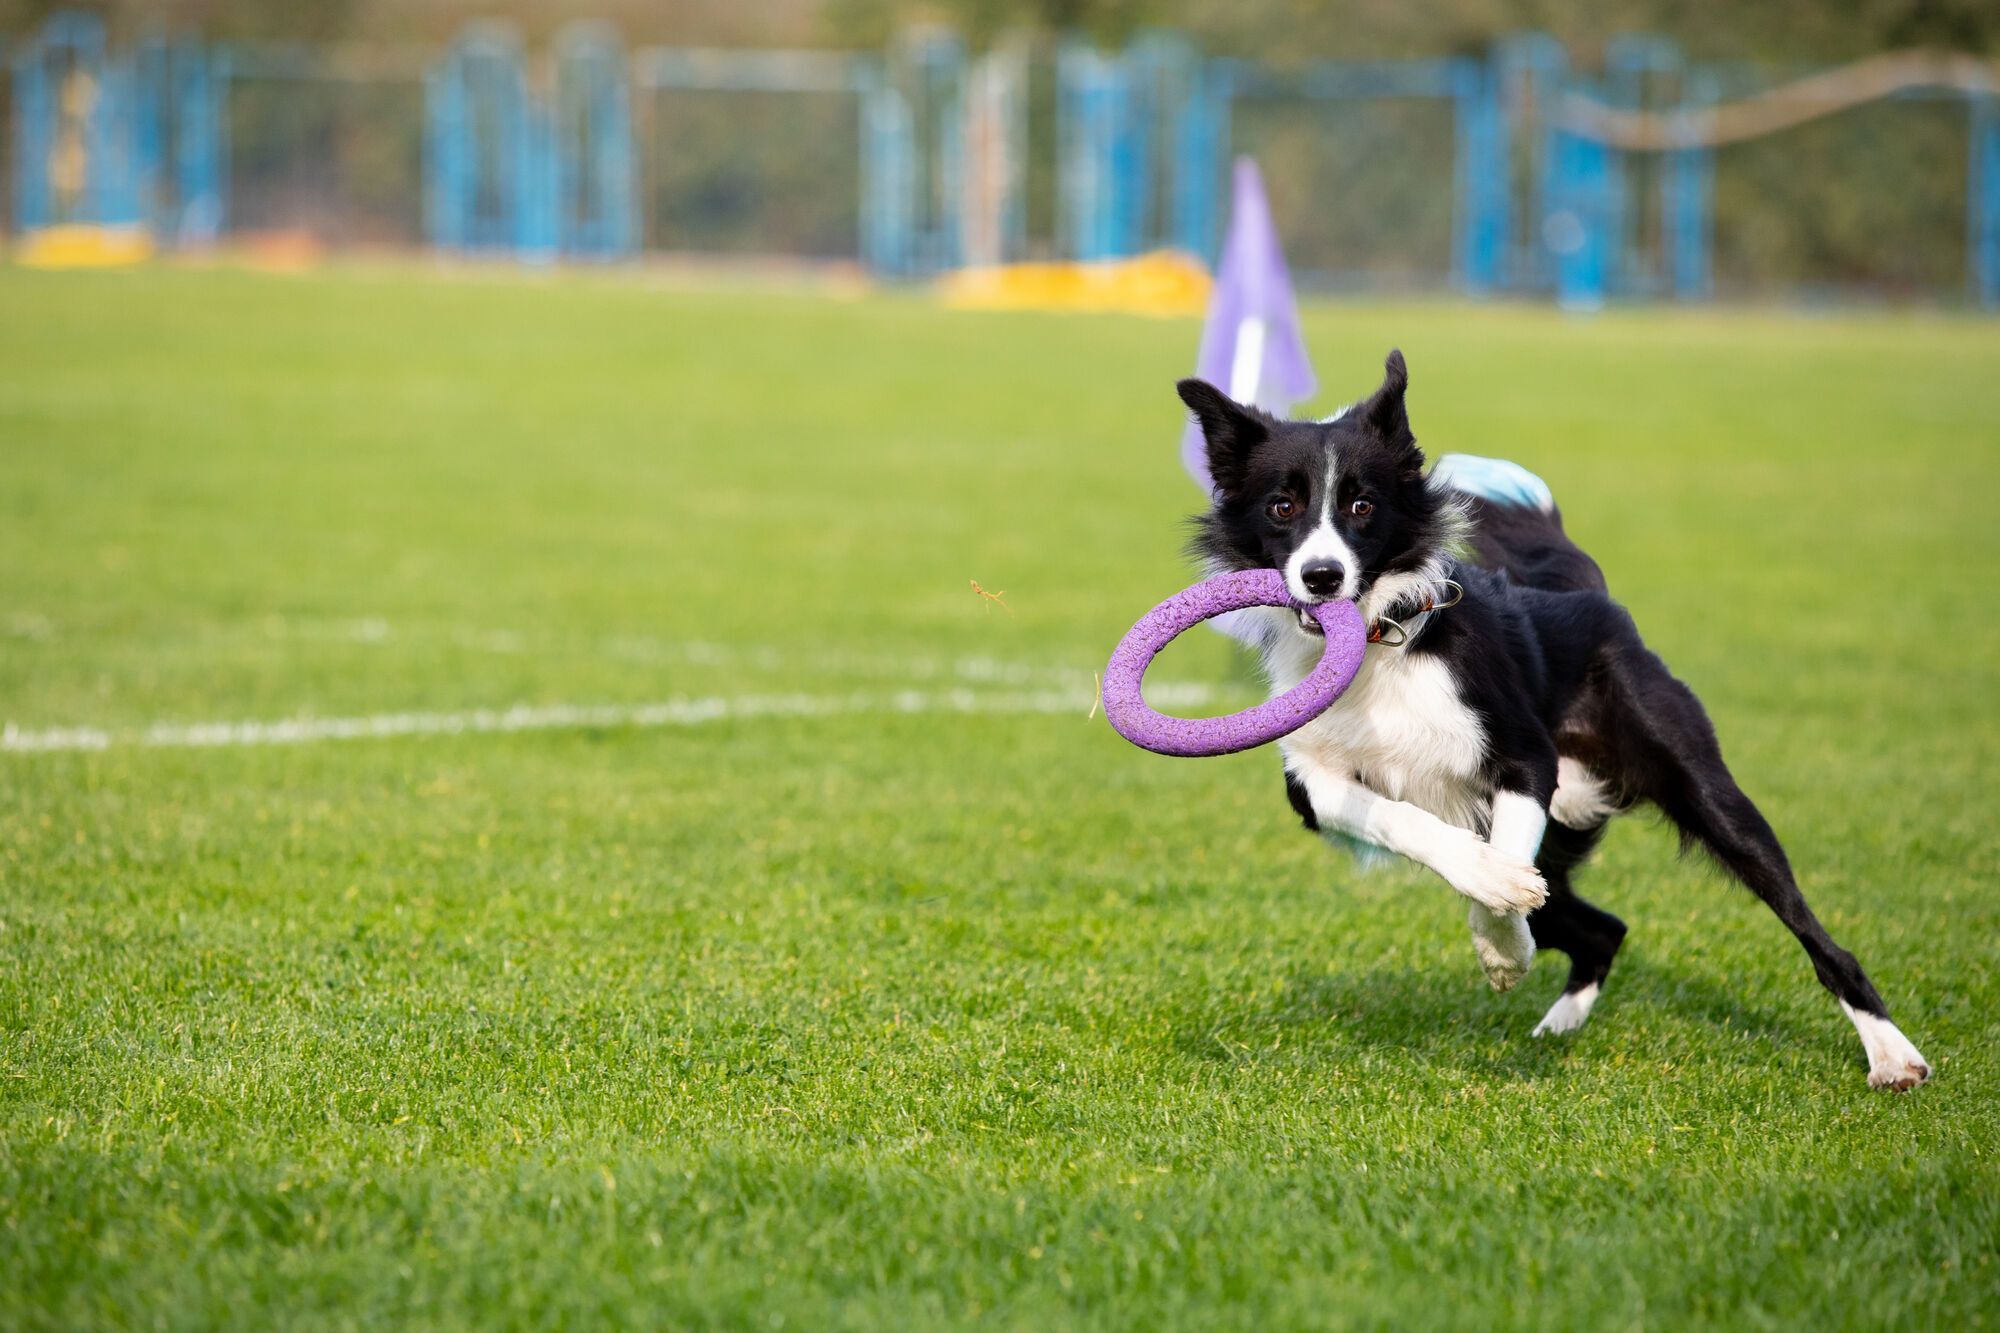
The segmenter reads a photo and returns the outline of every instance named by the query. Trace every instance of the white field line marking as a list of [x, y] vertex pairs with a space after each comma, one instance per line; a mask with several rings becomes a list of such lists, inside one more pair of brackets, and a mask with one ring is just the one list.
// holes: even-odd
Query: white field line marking
[[[420, 624], [398, 626], [379, 616], [340, 619], [268, 617], [244, 626], [223, 627], [187, 642], [149, 644], [149, 652], [183, 650], [206, 653], [245, 634], [269, 640], [329, 641], [371, 646], [443, 641], [460, 650], [503, 656], [560, 656], [595, 657], [651, 665], [682, 664], [722, 668], [741, 667], [774, 673], [809, 668], [816, 676], [844, 675], [924, 682], [951, 679], [980, 684], [1081, 686], [1092, 674], [1084, 667], [1010, 661], [980, 654], [954, 656], [869, 654], [840, 649], [803, 651], [762, 644], [736, 644], [629, 633], [573, 638], [502, 628]], [[40, 615], [15, 615], [6, 630], [15, 637], [46, 640], [55, 636], [59, 627]]]
[[[828, 673], [925, 680], [947, 676], [984, 684], [1080, 684], [1088, 673], [1085, 668], [1013, 662], [977, 654], [950, 657], [867, 654], [835, 649], [802, 654], [764, 645], [734, 645], [702, 640], [678, 640], [628, 634], [609, 636], [571, 648], [583, 655], [600, 655], [619, 660], [650, 664], [687, 664], [723, 667], [744, 666], [775, 672], [808, 664], [819, 675]], [[527, 635], [511, 630], [475, 630], [459, 628], [448, 632], [451, 643], [461, 648], [502, 655], [550, 654], [550, 643], [531, 643]], [[353, 642], [385, 643], [393, 633], [383, 621], [357, 621]]]
[[[1092, 698], [1082, 690], [991, 692], [954, 688], [822, 695], [792, 693], [684, 698], [641, 704], [557, 704], [447, 712], [408, 712], [349, 717], [171, 723], [116, 730], [76, 727], [29, 730], [8, 721], [0, 730], [0, 753], [100, 751], [115, 748], [203, 748], [303, 744], [325, 741], [600, 728], [688, 727], [732, 719], [821, 717], [849, 714], [1057, 714], [1082, 711]], [[1202, 683], [1161, 683], [1147, 692], [1153, 705], [1192, 707], [1211, 703], [1219, 691]]]

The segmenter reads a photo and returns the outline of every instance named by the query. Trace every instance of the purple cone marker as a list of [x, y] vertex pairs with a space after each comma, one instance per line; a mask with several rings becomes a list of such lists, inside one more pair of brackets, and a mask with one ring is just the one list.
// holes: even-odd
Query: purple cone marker
[[[1234, 164], [1229, 226], [1200, 341], [1194, 373], [1242, 403], [1251, 404], [1282, 418], [1317, 391], [1317, 382], [1305, 345], [1291, 280], [1260, 174], [1253, 160], [1240, 156]], [[1200, 425], [1190, 421], [1183, 426], [1180, 449], [1185, 468], [1207, 498], [1214, 492]], [[1248, 617], [1226, 615], [1215, 619], [1210, 627], [1248, 644], [1255, 637]]]

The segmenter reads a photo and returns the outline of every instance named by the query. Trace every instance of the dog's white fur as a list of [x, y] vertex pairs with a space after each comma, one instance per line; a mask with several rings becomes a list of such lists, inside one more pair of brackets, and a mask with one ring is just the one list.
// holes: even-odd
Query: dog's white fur
[[[1303, 580], [1303, 570], [1316, 564], [1332, 561], [1343, 570], [1343, 581], [1337, 597], [1353, 599], [1361, 574], [1359, 560], [1335, 527], [1333, 517], [1335, 491], [1329, 486], [1323, 497], [1318, 522], [1291, 554], [1284, 571], [1287, 586], [1293, 598], [1302, 603], [1312, 603], [1319, 596], [1307, 588]], [[1329, 475], [1335, 471], [1333, 460], [1329, 457], [1328, 466]]]
[[[1485, 740], [1482, 725], [1460, 699], [1445, 665], [1434, 659], [1375, 644], [1368, 649], [1355, 679], [1331, 708], [1279, 742], [1286, 767], [1302, 785], [1320, 828], [1372, 843], [1426, 865], [1469, 900], [1475, 950], [1492, 986], [1505, 991], [1524, 976], [1535, 952], [1524, 914], [1542, 903], [1547, 888], [1532, 864], [1546, 818], [1537, 802], [1521, 794], [1503, 793], [1489, 806], [1480, 782]], [[1262, 614], [1265, 667], [1274, 695], [1290, 689], [1308, 674], [1325, 648], [1322, 639], [1299, 630], [1289, 613], [1279, 610]], [[1390, 609], [1431, 597], [1438, 573], [1428, 570], [1378, 580], [1359, 609], [1371, 621]]]
[[1563, 1035], [1574, 1031], [1583, 1026], [1601, 990], [1599, 983], [1593, 982], [1578, 990], [1561, 994], [1534, 1029], [1532, 1035], [1538, 1037], [1546, 1035]]
[[[1476, 902], [1469, 907], [1468, 918], [1476, 954], [1491, 986], [1498, 992], [1508, 991], [1526, 975], [1535, 955], [1536, 946], [1524, 915], [1518, 912], [1497, 913]], [[1487, 841], [1497, 850], [1532, 866], [1539, 851], [1548, 816], [1539, 802], [1529, 795], [1504, 790], [1494, 797]]]
[[1930, 1066], [1914, 1045], [1889, 1019], [1857, 1010], [1843, 1001], [1840, 1005], [1858, 1031], [1870, 1064], [1868, 1082], [1871, 1087], [1905, 1090], [1924, 1082], [1930, 1075]]
[[1575, 759], [1559, 756], [1557, 787], [1551, 802], [1549, 816], [1557, 823], [1574, 830], [1585, 831], [1599, 827], [1618, 811], [1618, 807], [1603, 782]]

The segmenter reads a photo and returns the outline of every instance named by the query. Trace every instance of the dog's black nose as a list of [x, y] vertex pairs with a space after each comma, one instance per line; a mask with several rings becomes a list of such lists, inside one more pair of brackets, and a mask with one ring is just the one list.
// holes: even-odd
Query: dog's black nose
[[1339, 563], [1329, 563], [1310, 564], [1301, 571], [1301, 580], [1306, 590], [1316, 596], [1326, 597], [1335, 595], [1340, 591], [1344, 581], [1344, 568]]

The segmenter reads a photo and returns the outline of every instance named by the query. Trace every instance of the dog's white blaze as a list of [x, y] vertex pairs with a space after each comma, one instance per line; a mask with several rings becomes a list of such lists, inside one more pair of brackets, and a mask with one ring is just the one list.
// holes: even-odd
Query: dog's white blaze
[[1928, 1062], [1901, 1031], [1889, 1019], [1857, 1010], [1842, 1000], [1841, 1006], [1858, 1031], [1870, 1064], [1869, 1082], [1872, 1087], [1908, 1087], [1926, 1080], [1931, 1072]]
[[1554, 821], [1568, 828], [1583, 831], [1599, 827], [1618, 809], [1606, 786], [1596, 775], [1572, 758], [1561, 757], [1558, 766], [1558, 784], [1552, 799], [1549, 812]]
[[1333, 447], [1328, 445], [1325, 466], [1326, 488], [1321, 500], [1319, 521], [1289, 557], [1285, 570], [1286, 583], [1293, 597], [1302, 602], [1317, 600], [1320, 595], [1309, 592], [1303, 581], [1303, 570], [1311, 565], [1331, 561], [1338, 564], [1343, 572], [1342, 584], [1335, 597], [1354, 599], [1360, 580], [1359, 561], [1333, 523], [1333, 509], [1338, 469]]
[[1328, 521], [1321, 521], [1293, 553], [1286, 564], [1285, 575], [1288, 589], [1293, 597], [1300, 602], [1312, 602], [1320, 599], [1321, 595], [1308, 590], [1303, 580], [1303, 571], [1309, 566], [1330, 561], [1339, 564], [1343, 571], [1343, 581], [1337, 597], [1351, 597], [1359, 577], [1354, 553]]
[[1575, 1031], [1585, 1023], [1600, 992], [1600, 985], [1593, 982], [1577, 991], [1564, 993], [1558, 998], [1533, 1030], [1532, 1036], [1560, 1035]]

